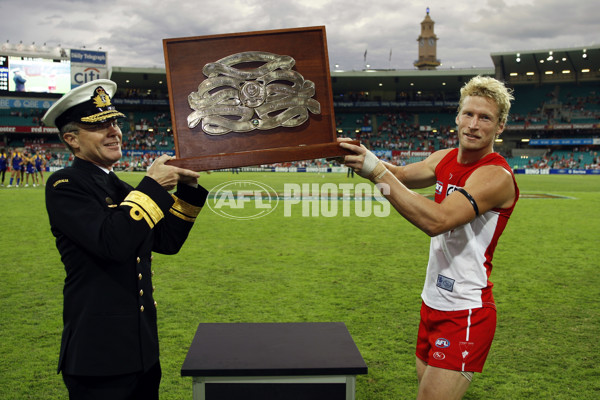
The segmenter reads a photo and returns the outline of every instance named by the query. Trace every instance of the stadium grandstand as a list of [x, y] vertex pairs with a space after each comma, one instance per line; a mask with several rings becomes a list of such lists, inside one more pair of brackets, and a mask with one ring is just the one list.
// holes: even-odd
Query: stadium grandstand
[[[496, 150], [505, 156], [517, 172], [563, 170], [578, 173], [600, 173], [600, 47], [589, 47], [496, 53], [489, 54], [494, 67], [487, 69], [377, 70], [344, 71], [333, 68], [330, 74], [338, 136], [356, 138], [379, 155], [396, 163], [408, 163], [420, 160], [435, 150], [456, 145], [455, 118], [460, 87], [475, 75], [492, 76], [506, 82], [516, 94], [506, 130], [496, 144]], [[157, 154], [174, 151], [166, 72], [165, 68], [138, 68], [123, 66], [106, 67], [105, 77], [117, 82], [119, 90], [113, 102], [128, 116], [123, 127], [124, 156], [121, 168], [144, 168]], [[0, 147], [7, 149], [25, 149], [46, 154], [51, 166], [62, 167], [69, 157], [57, 137], [56, 130], [41, 126], [40, 119], [48, 107], [62, 95], [44, 88], [57, 86], [54, 82], [42, 84], [41, 90], [21, 92], [10, 89], [11, 71], [5, 68], [0, 85]], [[325, 160], [311, 160], [293, 165], [323, 164]], [[30, 76], [36, 71], [31, 67]]]

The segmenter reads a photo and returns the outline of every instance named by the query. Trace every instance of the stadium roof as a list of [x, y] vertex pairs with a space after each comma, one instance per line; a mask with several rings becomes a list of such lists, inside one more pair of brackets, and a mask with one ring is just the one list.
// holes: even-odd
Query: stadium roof
[[[346, 71], [333, 70], [331, 73], [333, 93], [392, 91], [390, 92], [414, 91], [457, 92], [464, 83], [474, 76], [479, 75], [493, 76], [512, 84], [537, 84], [555, 82], [578, 82], [582, 80], [600, 81], [600, 46], [587, 47], [503, 52], [490, 54], [495, 68], [450, 69], [424, 70], [378, 70]], [[120, 89], [131, 89], [167, 93], [166, 68], [148, 68], [112, 67], [109, 78], [115, 81]]]
[[332, 84], [334, 93], [353, 92], [364, 92], [389, 91], [400, 92], [409, 90], [414, 91], [456, 92], [472, 77], [478, 75], [494, 76], [494, 69], [480, 69], [475, 68], [471, 69], [418, 70], [380, 70], [346, 71], [331, 71]]
[[[375, 70], [353, 71], [331, 71], [331, 78], [334, 93], [353, 92], [374, 92], [383, 90], [399, 92], [408, 90], [423, 91], [456, 91], [470, 78], [479, 74], [484, 75], [494, 76], [494, 69], [458, 69], [436, 70], [418, 70]], [[168, 93], [166, 78], [166, 70], [162, 68], [143, 68], [113, 67], [110, 74], [110, 79], [116, 82], [120, 89], [132, 89], [157, 92]]]
[[497, 76], [508, 82], [520, 83], [518, 82], [541, 83], [559, 80], [559, 76], [564, 76], [568, 81], [577, 82], [582, 79], [590, 79], [594, 77], [597, 81], [600, 70], [600, 46], [592, 46], [588, 47], [550, 49], [531, 51], [515, 51], [490, 54], [496, 70]]
[[110, 79], [116, 82], [119, 89], [140, 89], [146, 91], [150, 90], [154, 92], [168, 93], [168, 88], [166, 78], [166, 68], [142, 68], [120, 67], [113, 67], [110, 72]]

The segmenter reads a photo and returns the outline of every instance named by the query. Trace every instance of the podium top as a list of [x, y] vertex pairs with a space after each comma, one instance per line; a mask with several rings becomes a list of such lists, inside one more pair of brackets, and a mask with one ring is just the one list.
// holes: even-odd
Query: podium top
[[181, 376], [287, 376], [310, 375], [348, 375], [367, 374], [367, 367], [344, 323], [336, 322], [328, 323], [200, 323], [181, 370]]

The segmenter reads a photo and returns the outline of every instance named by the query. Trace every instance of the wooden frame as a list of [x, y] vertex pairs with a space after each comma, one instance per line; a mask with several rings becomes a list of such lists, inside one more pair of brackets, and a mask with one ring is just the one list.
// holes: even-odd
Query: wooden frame
[[[198, 171], [322, 158], [339, 157], [350, 153], [337, 144], [335, 119], [325, 31], [325, 26], [314, 27], [168, 39], [163, 40], [171, 112], [177, 158], [168, 163]], [[243, 52], [263, 52], [292, 57], [295, 62], [292, 68], [306, 80], [313, 82], [315, 89], [312, 98], [320, 104], [320, 113], [308, 113], [308, 119], [298, 126], [289, 127], [279, 126], [271, 129], [244, 131], [232, 131], [225, 134], [207, 134], [201, 126], [190, 128], [187, 117], [194, 111], [188, 101], [188, 96], [199, 89], [199, 85], [208, 78], [203, 73], [204, 66]]]

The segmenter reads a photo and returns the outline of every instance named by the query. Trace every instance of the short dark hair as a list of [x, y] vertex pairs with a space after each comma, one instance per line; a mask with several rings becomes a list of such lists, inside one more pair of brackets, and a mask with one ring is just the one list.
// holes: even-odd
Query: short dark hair
[[78, 134], [80, 129], [79, 125], [75, 122], [68, 122], [60, 128], [59, 133], [59, 138], [63, 144], [67, 147], [70, 152], [74, 154], [74, 150], [73, 149], [64, 139], [64, 134], [71, 132]]

